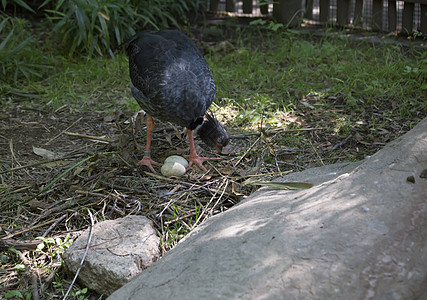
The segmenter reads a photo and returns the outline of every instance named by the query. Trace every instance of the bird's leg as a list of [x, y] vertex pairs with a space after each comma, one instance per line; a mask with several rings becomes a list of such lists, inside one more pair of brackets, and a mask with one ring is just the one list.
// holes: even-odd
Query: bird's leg
[[201, 157], [197, 154], [194, 143], [193, 134], [192, 130], [188, 129], [187, 128], [187, 133], [189, 138], [190, 146], [190, 155], [185, 155], [186, 158], [187, 156], [190, 160], [187, 170], [191, 167], [193, 163], [195, 164], [204, 171], [206, 172], [208, 170], [203, 166], [203, 162], [207, 160], [219, 160], [222, 158], [215, 158]]
[[151, 116], [147, 114], [147, 141], [144, 156], [137, 164], [138, 166], [140, 165], [144, 165], [148, 167], [153, 173], [156, 173], [152, 165], [156, 165], [160, 166], [163, 165], [151, 159], [150, 149], [151, 145], [151, 141], [154, 128], [154, 122]]

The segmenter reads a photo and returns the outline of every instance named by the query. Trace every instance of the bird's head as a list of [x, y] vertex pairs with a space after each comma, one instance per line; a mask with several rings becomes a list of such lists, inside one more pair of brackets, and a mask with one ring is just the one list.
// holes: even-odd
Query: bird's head
[[224, 127], [219, 122], [211, 113], [207, 113], [206, 118], [198, 129], [197, 133], [203, 142], [210, 147], [215, 148], [218, 153], [222, 153], [222, 148], [226, 146], [229, 142], [229, 137]]

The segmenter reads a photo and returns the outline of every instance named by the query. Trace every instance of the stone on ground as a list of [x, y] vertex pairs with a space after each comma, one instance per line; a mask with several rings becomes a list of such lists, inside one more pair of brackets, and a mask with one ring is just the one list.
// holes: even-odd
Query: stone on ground
[[[100, 222], [94, 225], [92, 234], [92, 238], [89, 250], [78, 278], [82, 285], [101, 294], [108, 295], [122, 286], [126, 283], [133, 277], [152, 264], [159, 256], [159, 246], [160, 240], [156, 233], [150, 220], [142, 216], [129, 216], [119, 219]], [[80, 265], [84, 251], [85, 253], [89, 233], [89, 229], [80, 234], [81, 235], [64, 254], [63, 258], [66, 266], [70, 273], [75, 274]]]
[[282, 181], [299, 181], [315, 183], [314, 187], [308, 190], [288, 191], [263, 188], [235, 207], [206, 221], [163, 257], [110, 296], [109, 300], [122, 299], [427, 299], [427, 180], [425, 174], [427, 167], [427, 118], [404, 136], [391, 143], [370, 158], [358, 163], [341, 164], [312, 169], [284, 177]]

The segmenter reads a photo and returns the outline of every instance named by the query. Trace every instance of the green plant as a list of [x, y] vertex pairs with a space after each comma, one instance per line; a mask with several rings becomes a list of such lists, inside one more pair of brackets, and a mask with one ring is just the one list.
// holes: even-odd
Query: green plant
[[[62, 0], [57, 2], [54, 9], [46, 9], [49, 19], [55, 23], [53, 30], [69, 48], [68, 53], [71, 57], [76, 51], [88, 56], [108, 54], [114, 58], [114, 51], [131, 36], [135, 34], [135, 28], [156, 29], [171, 27], [178, 27], [182, 24], [188, 23], [188, 16], [197, 11], [199, 6], [196, 1], [187, 0], [183, 1], [163, 1], [159, 0], [153, 1], [118, 0], [76, 0], [66, 1]], [[51, 2], [56, 3], [50, 0], [46, 0], [40, 8]]]
[[1, 70], [0, 68], [1, 81], [15, 84], [19, 81], [25, 79], [29, 80], [33, 78], [43, 79], [48, 71], [53, 68], [46, 63], [48, 63], [47, 59], [43, 57], [43, 53], [35, 47], [35, 42], [28, 31], [28, 21], [18, 18], [4, 17], [0, 23], [0, 38], [2, 41], [0, 44], [0, 56]]
[[54, 238], [50, 238], [38, 237], [37, 239], [43, 242], [39, 244], [36, 250], [36, 253], [43, 253], [45, 254], [52, 259], [55, 258], [59, 258], [65, 251], [67, 249], [70, 247], [73, 241], [70, 234], [67, 234], [64, 239], [60, 238], [61, 237]]
[[279, 30], [279, 29], [283, 29], [284, 25], [283, 24], [272, 21], [267, 21], [263, 19], [257, 19], [255, 20], [250, 22], [250, 25], [253, 26], [259, 26], [259, 27], [271, 30], [275, 32]]
[[61, 36], [62, 42], [69, 47], [68, 53], [71, 57], [77, 50], [89, 57], [93, 56], [95, 52], [99, 55], [108, 54], [113, 57], [113, 50], [127, 38], [135, 33], [134, 29], [138, 22], [145, 21], [145, 25], [151, 21], [139, 15], [132, 7], [129, 0], [122, 1], [96, 0], [91, 1], [87, 0], [73, 0], [71, 1], [58, 1], [54, 10], [46, 10], [49, 14], [48, 18], [56, 23], [52, 30], [59, 36]]
[[172, 248], [184, 237], [190, 232], [189, 224], [184, 224], [184, 223], [181, 211], [181, 207], [176, 205], [172, 203], [171, 206], [173, 218], [173, 222], [165, 226], [165, 231], [161, 239], [161, 244], [164, 249], [168, 250]]
[[3, 296], [7, 299], [23, 299], [28, 300], [32, 299], [32, 293], [30, 292], [25, 293], [25, 298], [24, 295], [18, 290], [12, 290], [10, 291], [9, 291]]
[[22, 0], [2, 0], [3, 11], [4, 10], [6, 10], [6, 7], [9, 5], [14, 6], [14, 10], [16, 11], [16, 7], [19, 6], [32, 13], [36, 13], [29, 5]]

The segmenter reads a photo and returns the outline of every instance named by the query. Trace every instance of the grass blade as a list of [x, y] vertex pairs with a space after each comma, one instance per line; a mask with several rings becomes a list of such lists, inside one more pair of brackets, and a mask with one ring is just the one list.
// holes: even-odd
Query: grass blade
[[20, 205], [23, 205], [36, 198], [40, 195], [46, 191], [54, 184], [59, 180], [62, 178], [71, 171], [82, 164], [96, 156], [98, 154], [94, 154], [80, 161], [72, 166], [66, 170], [61, 174], [53, 180], [44, 188], [38, 193], [30, 198], [19, 203], [12, 207], [13, 208], [14, 208]]

